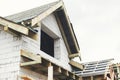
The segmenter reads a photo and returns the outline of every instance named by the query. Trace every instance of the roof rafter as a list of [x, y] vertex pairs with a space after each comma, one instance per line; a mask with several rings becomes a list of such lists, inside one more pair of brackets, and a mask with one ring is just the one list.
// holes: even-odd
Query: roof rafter
[[61, 0], [60, 2], [59, 2], [55, 5], [50, 8], [44, 12], [32, 19], [31, 22], [32, 24], [31, 25], [33, 26], [40, 21], [46, 17], [57, 9], [61, 7], [62, 7], [63, 3]]

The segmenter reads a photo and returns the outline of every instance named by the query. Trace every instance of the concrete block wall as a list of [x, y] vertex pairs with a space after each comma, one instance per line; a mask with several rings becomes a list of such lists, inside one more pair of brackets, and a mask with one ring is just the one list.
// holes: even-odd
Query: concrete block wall
[[19, 76], [19, 72], [20, 66], [19, 68], [20, 56], [20, 51], [19, 51], [21, 46], [20, 45], [21, 43], [19, 37], [14, 36], [6, 32], [2, 31], [0, 31], [0, 80], [17, 80], [18, 74]]

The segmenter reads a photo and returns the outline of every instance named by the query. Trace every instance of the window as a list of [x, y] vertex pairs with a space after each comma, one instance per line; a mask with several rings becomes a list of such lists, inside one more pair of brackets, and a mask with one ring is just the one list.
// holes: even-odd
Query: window
[[47, 34], [43, 31], [41, 29], [41, 50], [48, 54], [49, 55], [53, 57], [54, 57], [54, 39]]

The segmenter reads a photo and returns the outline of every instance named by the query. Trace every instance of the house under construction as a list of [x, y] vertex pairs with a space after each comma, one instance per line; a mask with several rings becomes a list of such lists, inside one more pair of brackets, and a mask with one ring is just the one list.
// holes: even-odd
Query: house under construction
[[80, 51], [79, 46], [74, 33], [72, 25], [67, 15], [66, 8], [65, 10], [64, 4], [62, 1], [58, 1], [46, 5], [29, 10], [23, 12], [8, 16], [4, 18], [0, 17], [0, 68], [0, 80], [80, 80], [79, 76], [72, 72], [73, 68], [76, 69], [82, 69], [83, 67], [82, 65], [77, 63], [77, 62], [72, 61], [72, 58], [76, 57], [80, 57]]
[[[97, 73], [99, 73], [100, 69], [106, 68], [111, 60], [111, 59], [98, 62], [88, 63], [84, 63], [80, 64], [80, 63], [74, 61], [73, 58], [78, 57], [81, 59], [80, 53], [80, 49], [75, 35], [74, 32], [73, 27], [70, 21], [65, 8], [63, 1], [59, 1], [55, 2], [39, 7], [19, 13], [5, 17], [0, 17], [0, 69], [0, 80], [101, 80], [101, 78], [96, 78], [95, 76], [99, 77]], [[104, 73], [104, 69], [102, 73], [102, 76]]]

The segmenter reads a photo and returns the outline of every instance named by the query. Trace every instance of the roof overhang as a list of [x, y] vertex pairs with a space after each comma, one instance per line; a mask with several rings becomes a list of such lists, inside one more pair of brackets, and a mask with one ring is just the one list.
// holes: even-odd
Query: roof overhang
[[67, 51], [68, 49], [69, 54], [79, 54], [78, 57], [80, 54], [80, 49], [75, 35], [72, 24], [69, 19], [67, 15], [67, 12], [64, 6], [64, 4], [62, 0], [60, 0], [57, 4], [51, 7], [50, 8], [39, 15], [35, 17], [32, 19], [31, 20], [31, 26], [33, 26], [40, 22], [40, 21], [52, 13], [55, 13], [59, 26], [61, 29], [60, 29], [63, 34], [62, 34], [66, 45], [67, 47]]
[[4, 26], [2, 27], [7, 27], [22, 34], [27, 35], [29, 34], [29, 29], [21, 25], [19, 25], [13, 22], [2, 17], [0, 17], [0, 25]]

